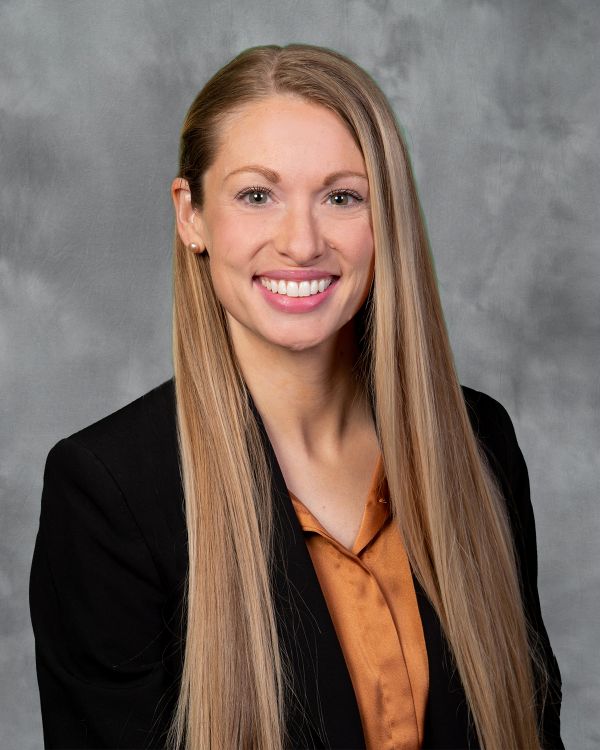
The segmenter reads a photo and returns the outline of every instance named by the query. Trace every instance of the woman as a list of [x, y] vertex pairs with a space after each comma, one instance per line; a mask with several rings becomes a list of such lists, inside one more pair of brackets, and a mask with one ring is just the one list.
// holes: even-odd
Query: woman
[[459, 384], [445, 328], [430, 252], [406, 149], [385, 95], [362, 69], [334, 51], [306, 45], [253, 47], [234, 59], [207, 82], [187, 113], [181, 139], [179, 174], [171, 186], [175, 211], [173, 353], [175, 378], [53, 447], [47, 459], [40, 525], [32, 567], [31, 602], [46, 747], [144, 747], [239, 748], [321, 747], [518, 749], [559, 747], [560, 675], [540, 613], [534, 524], [527, 471], [508, 413], [494, 398]]

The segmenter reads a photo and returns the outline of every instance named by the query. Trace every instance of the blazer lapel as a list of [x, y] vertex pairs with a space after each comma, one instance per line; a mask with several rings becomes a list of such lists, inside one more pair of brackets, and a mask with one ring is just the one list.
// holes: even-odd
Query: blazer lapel
[[[366, 747], [358, 705], [343, 653], [298, 520], [273, 448], [260, 415], [250, 395], [250, 404], [259, 428], [272, 478], [275, 541], [273, 589], [279, 637], [292, 667], [293, 689], [296, 699], [292, 704], [287, 722], [289, 748], [337, 748], [347, 750]], [[413, 575], [418, 604], [424, 631], [429, 667], [429, 691], [425, 724], [424, 750], [474, 750], [479, 747], [474, 729], [470, 726], [465, 693], [436, 613], [419, 583]]]
[[478, 750], [479, 744], [474, 727], [469, 717], [466, 695], [438, 617], [423, 589], [413, 574], [413, 579], [424, 633], [429, 665], [429, 685], [425, 724], [423, 748], [429, 750]]
[[283, 649], [288, 656], [292, 670], [292, 701], [286, 725], [288, 730], [288, 746], [294, 748], [324, 748], [365, 749], [365, 743], [359, 711], [347, 666], [313, 565], [278, 462], [260, 415], [251, 398], [250, 403], [259, 427], [272, 477], [275, 540], [274, 549], [274, 574], [273, 587], [278, 632]]

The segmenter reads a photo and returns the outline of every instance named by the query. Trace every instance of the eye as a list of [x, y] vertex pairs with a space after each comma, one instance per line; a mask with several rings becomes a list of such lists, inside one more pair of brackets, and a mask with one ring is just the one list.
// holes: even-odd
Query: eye
[[332, 199], [331, 205], [334, 205], [344, 207], [354, 205], [354, 204], [363, 202], [363, 198], [356, 192], [348, 189], [339, 190], [333, 191], [327, 195], [327, 199]]
[[[265, 205], [268, 197], [273, 193], [269, 188], [258, 186], [253, 186], [242, 191], [235, 196], [237, 200], [244, 202], [249, 205], [260, 206]], [[250, 200], [245, 200], [247, 196]]]

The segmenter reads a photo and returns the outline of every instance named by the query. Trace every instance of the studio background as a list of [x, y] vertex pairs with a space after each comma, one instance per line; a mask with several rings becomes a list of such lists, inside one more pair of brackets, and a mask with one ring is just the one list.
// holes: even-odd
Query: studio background
[[205, 80], [239, 50], [262, 43], [312, 42], [342, 51], [363, 66], [385, 90], [406, 133], [430, 235], [446, 317], [461, 382], [498, 398], [511, 415], [529, 470], [538, 535], [540, 595], [544, 617], [563, 677], [563, 737], [568, 748], [600, 748], [599, 492], [600, 217], [599, 213], [600, 5], [596, 1], [513, 0], [509, 2], [341, 0], [204, 2], [17, 0], [0, 3], [0, 185], [2, 214], [0, 272], [1, 499], [0, 574], [0, 747], [27, 750], [43, 746], [27, 593], [29, 571], [38, 522], [44, 460], [53, 443], [130, 401], [171, 376], [170, 343], [172, 221], [169, 186], [176, 173], [178, 136], [186, 109]]

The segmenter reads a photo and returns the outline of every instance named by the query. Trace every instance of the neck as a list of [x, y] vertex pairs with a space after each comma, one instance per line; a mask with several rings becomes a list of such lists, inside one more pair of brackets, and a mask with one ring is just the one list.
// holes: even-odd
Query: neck
[[248, 332], [230, 319], [230, 327], [234, 349], [245, 381], [274, 447], [285, 445], [287, 449], [308, 456], [336, 456], [343, 444], [356, 428], [371, 423], [372, 417], [366, 394], [354, 371], [358, 352], [352, 320], [336, 336], [318, 346], [300, 351], [294, 351], [274, 345]]

